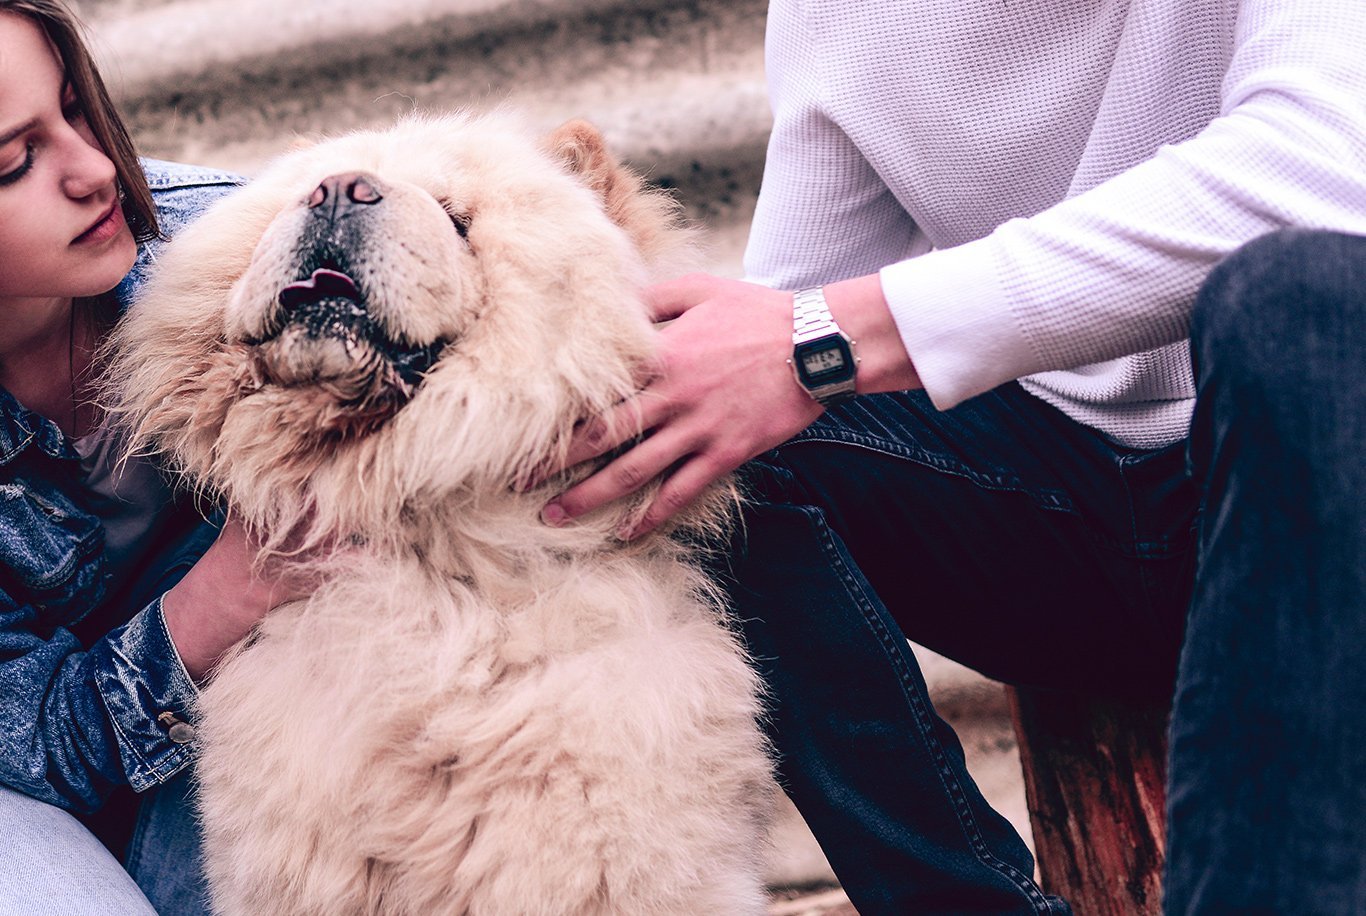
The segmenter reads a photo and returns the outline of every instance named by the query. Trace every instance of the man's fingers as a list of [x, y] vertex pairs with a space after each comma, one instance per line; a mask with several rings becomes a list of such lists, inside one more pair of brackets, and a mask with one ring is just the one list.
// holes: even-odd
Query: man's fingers
[[649, 314], [655, 323], [675, 319], [688, 310], [711, 296], [721, 280], [708, 274], [694, 273], [653, 285], [645, 290], [645, 303]]
[[619, 404], [605, 415], [584, 421], [572, 436], [564, 465], [567, 468], [604, 454], [634, 438], [657, 427], [667, 415], [667, 407], [661, 399], [651, 394], [648, 389]]
[[559, 463], [546, 463], [536, 468], [515, 483], [515, 488], [521, 493], [539, 486], [556, 473], [612, 450], [634, 437], [657, 426], [666, 415], [666, 411], [656, 398], [646, 396], [643, 392], [618, 405], [603, 416], [583, 421], [572, 435], [564, 461]]
[[699, 457], [685, 463], [667, 478], [644, 515], [634, 526], [617, 532], [621, 540], [631, 540], [647, 534], [690, 505], [715, 481], [730, 469], [721, 469], [711, 462]]
[[610, 502], [634, 492], [675, 463], [688, 449], [676, 436], [663, 433], [644, 440], [589, 477], [551, 501], [541, 513], [546, 524], [557, 525], [590, 512]]

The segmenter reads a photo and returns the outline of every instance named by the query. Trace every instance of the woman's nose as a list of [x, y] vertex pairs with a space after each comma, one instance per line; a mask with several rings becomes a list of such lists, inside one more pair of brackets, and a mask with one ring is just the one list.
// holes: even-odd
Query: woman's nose
[[73, 128], [63, 145], [66, 149], [63, 178], [63, 192], [73, 199], [83, 199], [108, 187], [115, 181], [116, 171], [113, 163], [100, 147], [88, 129], [82, 125]]

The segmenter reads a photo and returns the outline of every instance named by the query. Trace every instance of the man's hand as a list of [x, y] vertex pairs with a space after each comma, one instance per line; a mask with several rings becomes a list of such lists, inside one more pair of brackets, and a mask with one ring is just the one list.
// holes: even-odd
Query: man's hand
[[787, 362], [792, 350], [792, 294], [738, 281], [694, 274], [650, 288], [646, 299], [655, 322], [673, 320], [661, 333], [656, 375], [641, 392], [616, 407], [610, 417], [586, 423], [572, 439], [567, 464], [571, 466], [615, 449], [641, 429], [650, 435], [599, 471], [546, 505], [542, 519], [557, 526], [631, 493], [661, 473], [673, 469], [638, 525], [618, 534], [626, 540], [648, 533], [694, 500], [709, 485], [753, 457], [787, 440], [812, 422], [823, 410], [797, 383]]

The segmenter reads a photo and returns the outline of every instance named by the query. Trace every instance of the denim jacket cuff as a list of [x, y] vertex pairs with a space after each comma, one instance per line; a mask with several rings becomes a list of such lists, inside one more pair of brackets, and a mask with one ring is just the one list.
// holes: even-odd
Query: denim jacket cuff
[[89, 653], [94, 657], [95, 682], [113, 725], [121, 760], [130, 785], [135, 791], [143, 791], [165, 781], [192, 760], [195, 734], [193, 724], [198, 692], [170, 638], [163, 613], [161, 596], [127, 622], [96, 643]]

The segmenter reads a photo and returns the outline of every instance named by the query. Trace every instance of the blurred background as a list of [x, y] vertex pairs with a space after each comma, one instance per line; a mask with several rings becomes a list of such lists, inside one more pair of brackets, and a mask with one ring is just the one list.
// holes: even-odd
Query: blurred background
[[[770, 120], [764, 85], [762, 49], [766, 0], [160, 0], [82, 0], [72, 5], [89, 26], [92, 48], [143, 155], [220, 167], [250, 176], [296, 139], [383, 125], [408, 112], [510, 106], [544, 129], [579, 116], [598, 124], [617, 155], [680, 197], [690, 217], [707, 229], [711, 270], [737, 277], [758, 189]], [[1030, 838], [1019, 767], [1005, 696], [999, 687], [942, 658], [919, 651], [937, 708], [957, 729], [984, 794]], [[771, 916], [850, 913], [819, 850], [790, 805], [779, 811], [770, 881], [776, 892]]]

